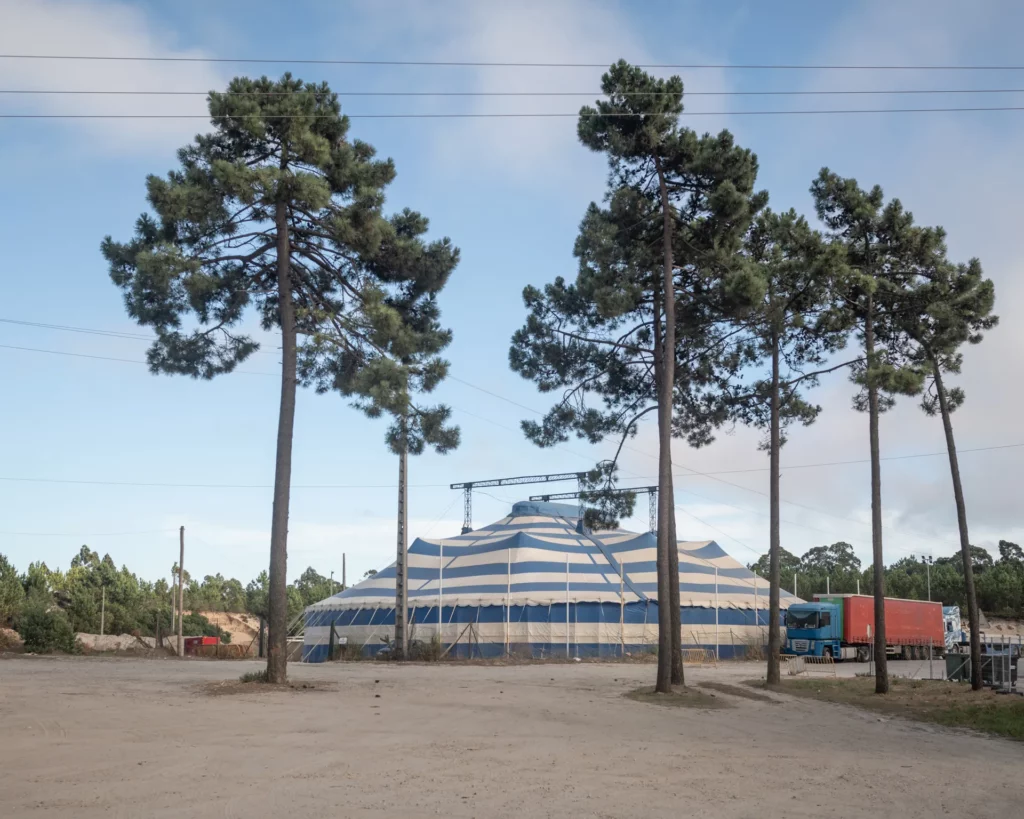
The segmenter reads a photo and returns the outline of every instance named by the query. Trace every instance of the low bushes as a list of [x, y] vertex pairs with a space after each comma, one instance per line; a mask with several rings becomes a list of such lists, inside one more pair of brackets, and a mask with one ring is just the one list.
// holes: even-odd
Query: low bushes
[[40, 653], [55, 651], [73, 653], [77, 651], [75, 632], [63, 611], [49, 606], [42, 602], [31, 602], [24, 606], [17, 618], [16, 627], [24, 642], [25, 652]]

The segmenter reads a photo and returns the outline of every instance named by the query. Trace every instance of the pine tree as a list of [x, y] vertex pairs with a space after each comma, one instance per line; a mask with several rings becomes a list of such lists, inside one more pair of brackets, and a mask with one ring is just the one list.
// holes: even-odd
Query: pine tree
[[[392, 234], [373, 261], [373, 269], [380, 278], [405, 282], [399, 291], [387, 298], [387, 304], [401, 320], [401, 331], [392, 342], [392, 356], [378, 356], [357, 369], [330, 366], [338, 361], [317, 354], [317, 343], [309, 345], [299, 370], [316, 383], [319, 392], [334, 390], [349, 398], [372, 419], [387, 414], [394, 420], [387, 431], [387, 446], [399, 459], [398, 510], [396, 567], [395, 659], [405, 659], [407, 651], [407, 555], [408, 455], [421, 455], [428, 446], [443, 455], [459, 446], [460, 429], [450, 424], [451, 410], [445, 405], [422, 406], [414, 398], [431, 393], [447, 375], [449, 364], [440, 355], [452, 341], [451, 331], [441, 327], [437, 296], [458, 264], [459, 252], [447, 238], [428, 243], [423, 238], [428, 229], [428, 219], [407, 209], [391, 219]], [[328, 346], [334, 343], [329, 335], [321, 341]]]
[[6, 627], [14, 618], [21, 608], [25, 595], [24, 588], [14, 567], [3, 554], [0, 554], [0, 627]]
[[[528, 436], [542, 444], [563, 440], [570, 430], [594, 442], [610, 435], [632, 436], [641, 417], [657, 411], [659, 433], [658, 587], [659, 607], [659, 664], [656, 691], [667, 692], [673, 682], [682, 683], [681, 632], [671, 448], [672, 435], [686, 435], [693, 442], [705, 442], [724, 411], [715, 402], [716, 391], [703, 388], [720, 378], [726, 356], [715, 330], [723, 303], [751, 298], [744, 270], [733, 265], [751, 216], [764, 204], [765, 196], [752, 193], [758, 164], [750, 152], [737, 147], [729, 133], [700, 136], [678, 126], [684, 85], [678, 76], [661, 81], [620, 60], [603, 77], [602, 88], [607, 98], [581, 110], [577, 134], [584, 146], [607, 154], [610, 168], [608, 208], [589, 207], [575, 249], [581, 268], [575, 286], [558, 279], [543, 292], [528, 287], [523, 296], [530, 313], [526, 326], [514, 336], [510, 360], [513, 368], [546, 390], [564, 389], [563, 397], [539, 425], [523, 424]], [[598, 397], [604, 408], [590, 407], [587, 395]], [[597, 474], [614, 475], [612, 465]]]
[[982, 689], [979, 613], [966, 509], [951, 418], [953, 412], [962, 405], [966, 395], [960, 387], [947, 388], [946, 375], [958, 375], [962, 369], [962, 345], [981, 343], [983, 332], [995, 326], [999, 320], [993, 313], [995, 295], [992, 281], [984, 277], [980, 263], [977, 259], [958, 265], [947, 262], [943, 231], [936, 229], [940, 245], [935, 249], [938, 262], [915, 282], [910, 297], [912, 302], [900, 316], [900, 326], [916, 349], [914, 356], [928, 377], [921, 406], [927, 414], [941, 416], [946, 441], [958, 523], [970, 633], [970, 647], [972, 662], [972, 689]]
[[853, 367], [853, 379], [862, 389], [854, 403], [855, 408], [868, 413], [869, 421], [874, 597], [876, 693], [885, 694], [889, 690], [885, 633], [885, 579], [883, 555], [879, 416], [894, 404], [894, 394], [915, 395], [921, 391], [925, 375], [910, 353], [898, 320], [913, 305], [907, 293], [923, 271], [933, 268], [942, 238], [935, 231], [915, 226], [912, 215], [895, 199], [886, 204], [879, 185], [866, 192], [852, 179], [843, 179], [824, 167], [811, 187], [817, 212], [835, 239], [844, 244], [849, 274], [840, 297], [851, 322], [855, 325], [864, 350], [863, 359]]
[[157, 333], [147, 358], [152, 371], [208, 378], [230, 372], [259, 348], [243, 324], [251, 307], [264, 330], [281, 332], [282, 368], [270, 553], [268, 679], [278, 683], [286, 681], [286, 632], [289, 612], [286, 570], [289, 496], [300, 336], [307, 373], [321, 367], [343, 372], [354, 382], [363, 369], [396, 355], [394, 347], [407, 334], [402, 319], [388, 299], [410, 285], [400, 270], [381, 275], [373, 262], [394, 238], [395, 224], [383, 217], [384, 190], [396, 174], [391, 160], [378, 160], [371, 145], [349, 138], [349, 123], [328, 85], [303, 82], [286, 73], [280, 80], [237, 78], [224, 93], [210, 92], [209, 107], [213, 129], [179, 151], [180, 169], [146, 179], [151, 213], [140, 216], [133, 240], [119, 244], [108, 237], [102, 245], [114, 283], [123, 290], [129, 316]]
[[764, 445], [770, 456], [769, 637], [767, 680], [771, 685], [780, 682], [780, 597], [781, 577], [780, 504], [780, 453], [785, 441], [784, 428], [791, 423], [811, 424], [821, 410], [801, 396], [801, 390], [813, 386], [821, 375], [852, 363], [828, 363], [827, 358], [845, 345], [850, 328], [846, 311], [833, 309], [832, 300], [845, 272], [840, 246], [829, 244], [793, 211], [780, 214], [767, 210], [759, 215], [746, 240], [746, 255], [753, 272], [763, 280], [764, 300], [739, 321], [756, 357], [768, 362], [769, 374], [752, 385], [736, 384], [744, 394], [736, 397], [736, 412], [743, 420], [769, 430]]

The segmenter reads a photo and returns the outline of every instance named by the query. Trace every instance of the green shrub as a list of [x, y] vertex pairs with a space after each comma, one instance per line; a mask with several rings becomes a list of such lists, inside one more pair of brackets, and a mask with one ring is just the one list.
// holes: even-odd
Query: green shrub
[[428, 642], [416, 641], [412, 641], [409, 645], [409, 659], [413, 661], [428, 662], [435, 662], [440, 660], [443, 652], [442, 644], [439, 635], [434, 635]]
[[24, 651], [37, 653], [55, 651], [74, 653], [77, 649], [75, 634], [70, 623], [64, 613], [58, 609], [54, 609], [42, 602], [30, 602], [22, 610], [17, 620], [17, 629], [24, 641]]
[[0, 627], [4, 627], [15, 618], [24, 601], [24, 590], [18, 575], [13, 566], [4, 555], [0, 554]]
[[268, 673], [266, 669], [261, 670], [248, 672], [240, 676], [240, 682], [245, 683], [268, 683]]
[[230, 633], [213, 624], [204, 616], [195, 612], [184, 614], [183, 621], [183, 633], [187, 636], [197, 636], [218, 637], [222, 643], [227, 644], [231, 642], [231, 637]]

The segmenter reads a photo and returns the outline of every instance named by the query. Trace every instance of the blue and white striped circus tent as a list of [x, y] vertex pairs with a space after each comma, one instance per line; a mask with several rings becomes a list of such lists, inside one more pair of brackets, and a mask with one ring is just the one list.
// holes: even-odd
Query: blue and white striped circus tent
[[[649, 651], [657, 644], [658, 620], [655, 534], [616, 530], [597, 532], [581, 531], [577, 506], [533, 501], [516, 503], [507, 518], [460, 536], [436, 540], [417, 538], [408, 549], [408, 616], [410, 640], [429, 642], [439, 636], [450, 656], [494, 657], [509, 654], [534, 657], [610, 657]], [[744, 655], [749, 647], [767, 644], [768, 584], [731, 557], [714, 541], [678, 542], [683, 645], [716, 649], [722, 658]], [[306, 609], [303, 660], [317, 662], [327, 659], [331, 628], [338, 642], [372, 656], [393, 637], [395, 605], [395, 564], [367, 579]], [[781, 607], [786, 608], [798, 599], [782, 591]]]

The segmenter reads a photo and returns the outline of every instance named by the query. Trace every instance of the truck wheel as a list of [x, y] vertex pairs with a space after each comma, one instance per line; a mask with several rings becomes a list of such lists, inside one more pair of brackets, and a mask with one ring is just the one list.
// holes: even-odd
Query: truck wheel
[[857, 648], [856, 658], [857, 662], [864, 663], [869, 661], [869, 653], [867, 648]]
[[824, 647], [822, 655], [824, 657], [833, 658], [833, 653], [831, 647]]

